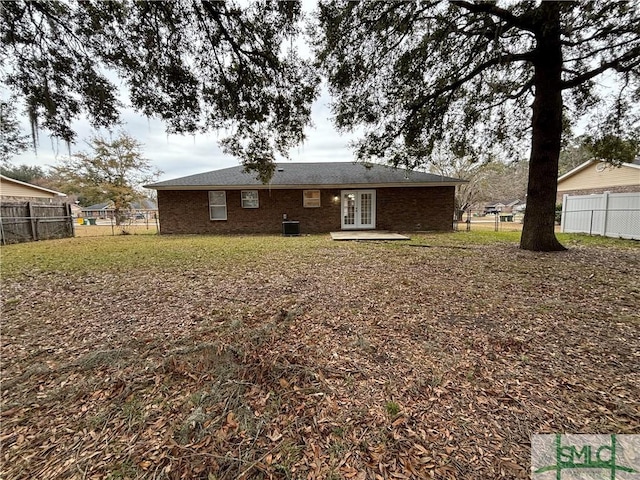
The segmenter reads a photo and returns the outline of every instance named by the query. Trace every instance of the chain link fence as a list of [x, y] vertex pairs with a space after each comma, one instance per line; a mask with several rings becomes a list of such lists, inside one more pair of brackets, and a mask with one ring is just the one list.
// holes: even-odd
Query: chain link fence
[[159, 230], [159, 224], [157, 215], [149, 215], [142, 218], [131, 218], [124, 220], [117, 224], [114, 218], [76, 218], [74, 224], [75, 237], [94, 237], [124, 235], [137, 235], [156, 234]]
[[465, 213], [460, 220], [454, 220], [453, 228], [456, 231], [521, 231], [523, 225], [524, 213], [509, 213], [505, 212], [501, 213], [482, 215], [473, 215], [469, 213]]

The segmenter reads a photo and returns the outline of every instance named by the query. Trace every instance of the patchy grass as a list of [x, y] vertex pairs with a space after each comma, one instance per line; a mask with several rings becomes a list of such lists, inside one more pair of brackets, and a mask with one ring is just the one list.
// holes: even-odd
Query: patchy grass
[[298, 252], [302, 254], [313, 252], [314, 247], [327, 245], [327, 236], [288, 237], [258, 236], [239, 237], [235, 236], [160, 236], [133, 235], [125, 236], [62, 239], [53, 241], [17, 244], [2, 247], [2, 275], [10, 275], [29, 272], [52, 272], [89, 273], [99, 271], [128, 271], [143, 268], [173, 268], [228, 267], [232, 264], [240, 267], [263, 262], [262, 257], [277, 253], [294, 255]]
[[128, 236], [70, 239], [2, 247], [2, 478], [217, 478], [391, 478], [528, 478], [531, 433], [639, 433], [640, 271], [639, 242], [560, 234], [571, 251], [552, 254], [519, 251], [518, 233], [486, 231], [414, 236], [407, 242], [332, 242], [326, 237], [180, 237]]
[[126, 224], [118, 226], [114, 225], [75, 225], [74, 228], [75, 237], [97, 237], [106, 236], [129, 235], [157, 235], [157, 228], [155, 222], [150, 222], [148, 225], [143, 223], [130, 224]]
[[587, 246], [625, 248], [640, 248], [640, 241], [628, 240], [621, 239], [596, 235], [577, 234], [567, 233], [561, 233], [557, 235], [560, 241], [569, 248], [577, 246]]
[[[263, 263], [265, 257], [281, 255], [290, 258], [311, 256], [319, 249], [324, 250], [336, 248], [347, 249], [355, 245], [346, 241], [341, 247], [335, 242], [327, 242], [328, 235], [319, 235], [296, 237], [262, 236], [176, 236], [132, 235], [111, 237], [73, 238], [11, 245], [0, 247], [1, 260], [0, 267], [3, 276], [39, 272], [90, 273], [100, 271], [127, 271], [142, 268], [173, 268], [228, 267], [232, 264], [241, 268]], [[415, 234], [410, 241], [395, 241], [386, 243], [392, 248], [410, 245], [429, 247], [446, 247], [493, 246], [497, 244], [514, 245], [520, 241], [520, 232], [462, 231], [449, 233], [427, 234]], [[561, 242], [570, 247], [582, 246], [628, 248], [640, 248], [640, 242], [603, 237], [574, 234], [557, 234]]]

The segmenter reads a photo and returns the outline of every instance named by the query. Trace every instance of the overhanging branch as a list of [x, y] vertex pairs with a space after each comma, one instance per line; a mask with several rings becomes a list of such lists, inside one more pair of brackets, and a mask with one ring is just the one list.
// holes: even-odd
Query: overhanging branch
[[507, 23], [507, 25], [515, 27], [519, 29], [535, 33], [535, 27], [533, 23], [525, 18], [516, 16], [507, 10], [503, 9], [492, 3], [486, 2], [476, 3], [472, 3], [465, 0], [455, 0], [450, 3], [474, 13], [486, 13], [494, 16]]
[[521, 61], [531, 61], [533, 58], [533, 52], [527, 52], [520, 54], [513, 54], [502, 56], [497, 56], [475, 67], [471, 72], [455, 81], [443, 87], [436, 90], [430, 94], [424, 97], [424, 99], [412, 107], [413, 110], [417, 110], [423, 107], [427, 102], [427, 101], [438, 97], [448, 92], [452, 92], [456, 90], [464, 84], [491, 67], [503, 63], [509, 63]]
[[570, 80], [562, 82], [561, 87], [564, 90], [573, 88], [599, 75], [609, 69], [613, 69], [619, 72], [628, 72], [640, 65], [640, 46], [639, 46], [630, 50], [623, 55], [613, 60], [603, 63], [599, 67], [584, 73], [575, 77]]

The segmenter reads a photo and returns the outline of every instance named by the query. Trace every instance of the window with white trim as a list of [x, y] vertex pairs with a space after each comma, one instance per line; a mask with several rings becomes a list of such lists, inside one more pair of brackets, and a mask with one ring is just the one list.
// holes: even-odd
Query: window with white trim
[[258, 190], [241, 190], [241, 204], [242, 208], [259, 208]]
[[209, 191], [209, 200], [210, 220], [227, 220], [226, 193], [225, 191]]
[[303, 208], [316, 208], [321, 206], [321, 201], [320, 190], [303, 190]]

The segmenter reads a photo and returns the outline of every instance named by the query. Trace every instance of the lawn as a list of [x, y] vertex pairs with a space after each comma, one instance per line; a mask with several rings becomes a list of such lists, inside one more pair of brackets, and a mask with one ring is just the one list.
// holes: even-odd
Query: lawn
[[550, 254], [519, 251], [518, 232], [461, 232], [436, 235], [417, 235], [407, 242], [332, 242], [325, 236], [290, 238], [260, 236], [230, 237], [133, 235], [98, 238], [77, 238], [2, 247], [2, 464], [0, 478], [153, 479], [319, 478], [323, 479], [446, 478], [474, 479], [529, 478], [531, 433], [640, 433], [640, 242], [560, 235], [570, 251]]
[[121, 226], [100, 224], [98, 225], [74, 225], [74, 237], [80, 237], [114, 236], [123, 234], [136, 235], [153, 235], [157, 233], [157, 227], [155, 223], [134, 223], [132, 224], [126, 224]]

